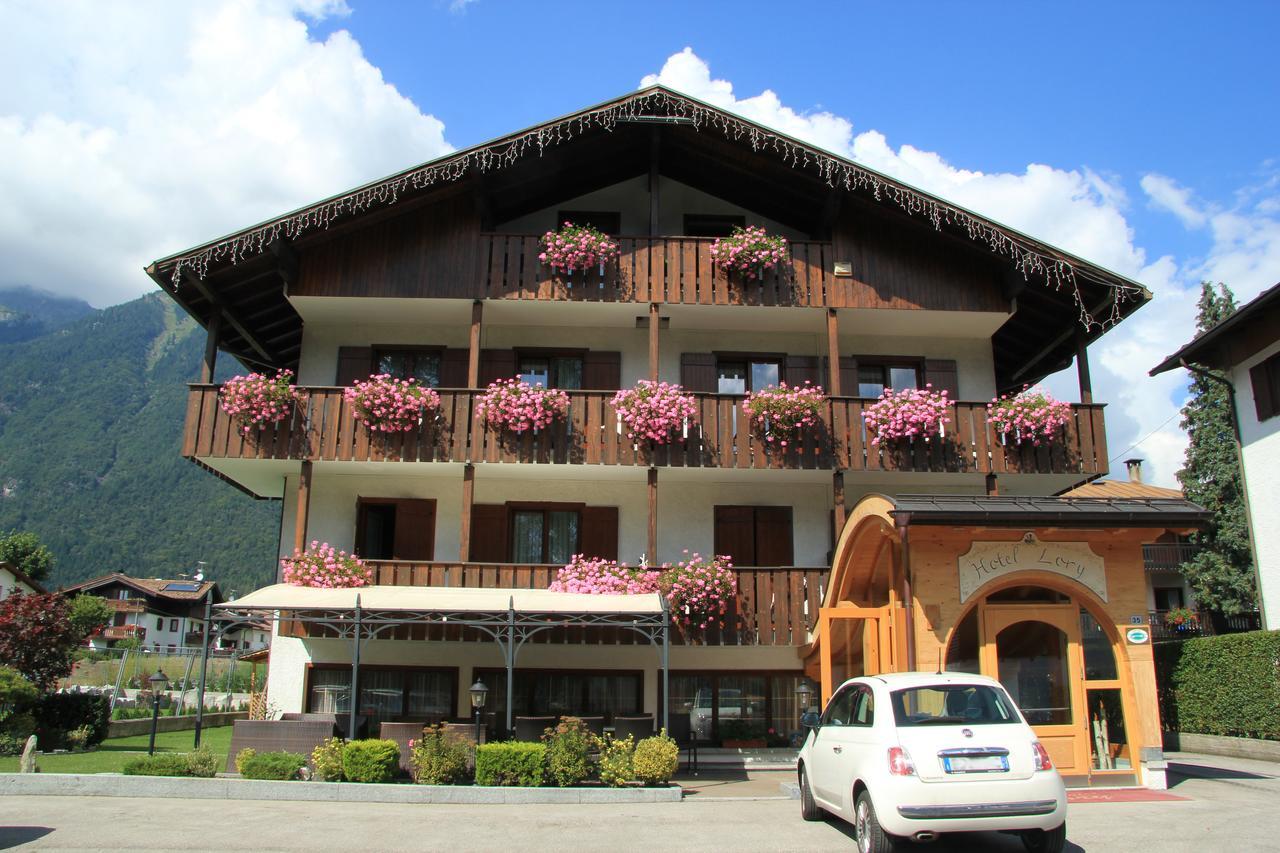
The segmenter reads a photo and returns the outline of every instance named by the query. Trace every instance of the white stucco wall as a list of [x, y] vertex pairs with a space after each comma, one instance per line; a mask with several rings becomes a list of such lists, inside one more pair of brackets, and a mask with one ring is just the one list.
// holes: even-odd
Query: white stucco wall
[[1279, 341], [1236, 367], [1231, 378], [1236, 389], [1236, 404], [1240, 427], [1243, 462], [1260, 586], [1260, 599], [1265, 628], [1280, 628], [1280, 415], [1259, 423], [1249, 369], [1280, 351]]
[[36, 591], [26, 584], [18, 580], [16, 576], [6, 568], [0, 568], [0, 600], [5, 599], [16, 590], [29, 594]]

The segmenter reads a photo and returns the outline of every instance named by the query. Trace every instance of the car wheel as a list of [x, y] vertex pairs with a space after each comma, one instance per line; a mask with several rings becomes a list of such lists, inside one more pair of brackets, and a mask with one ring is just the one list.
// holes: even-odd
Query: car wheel
[[878, 821], [869, 793], [865, 789], [857, 797], [855, 808], [855, 831], [860, 853], [886, 853], [897, 849], [896, 838], [883, 831]]
[[1022, 833], [1022, 840], [1025, 848], [1031, 853], [1063, 853], [1066, 841], [1066, 831], [1065, 822], [1053, 830], [1029, 830]]
[[801, 817], [807, 821], [817, 821], [822, 819], [823, 810], [816, 805], [808, 780], [806, 768], [800, 767], [800, 787]]

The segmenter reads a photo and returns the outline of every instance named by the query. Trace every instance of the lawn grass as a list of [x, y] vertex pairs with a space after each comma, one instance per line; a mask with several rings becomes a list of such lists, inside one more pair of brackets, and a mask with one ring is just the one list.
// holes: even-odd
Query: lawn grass
[[[120, 772], [127, 761], [146, 754], [150, 734], [105, 740], [96, 750], [88, 752], [38, 756], [37, 763], [42, 773], [107, 773]], [[186, 752], [193, 748], [194, 731], [185, 731], [157, 733], [156, 752]], [[202, 745], [207, 745], [225, 761], [230, 745], [232, 726], [205, 728], [202, 732]], [[0, 757], [0, 772], [19, 772], [19, 757]]]

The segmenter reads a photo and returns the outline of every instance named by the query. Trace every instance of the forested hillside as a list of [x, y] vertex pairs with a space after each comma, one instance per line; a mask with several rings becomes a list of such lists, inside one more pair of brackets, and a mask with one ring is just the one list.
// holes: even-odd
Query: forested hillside
[[148, 577], [195, 571], [196, 561], [206, 561], [208, 577], [242, 593], [270, 581], [274, 574], [273, 555], [279, 520], [279, 502], [256, 501], [179, 457], [187, 383], [197, 375], [205, 337], [199, 327], [159, 293], [91, 314], [35, 339], [0, 346], [0, 531], [16, 528], [35, 531], [56, 555], [53, 587], [116, 570]]

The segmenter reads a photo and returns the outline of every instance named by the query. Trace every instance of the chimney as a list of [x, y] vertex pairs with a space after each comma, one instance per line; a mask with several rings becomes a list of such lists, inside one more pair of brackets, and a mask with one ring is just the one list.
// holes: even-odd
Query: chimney
[[1143, 459], [1139, 458], [1126, 459], [1124, 464], [1126, 465], [1129, 482], [1141, 484], [1143, 482], [1142, 477], [1142, 467]]

